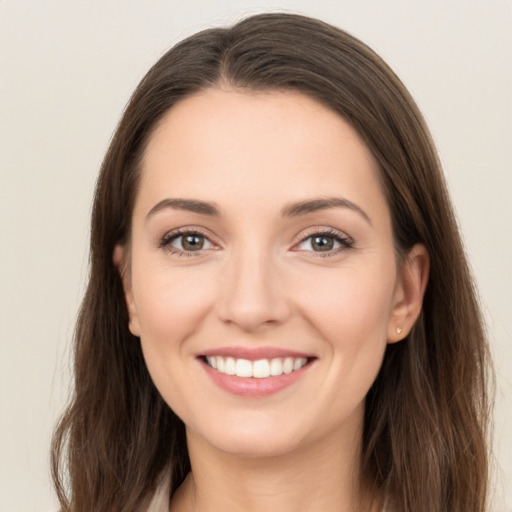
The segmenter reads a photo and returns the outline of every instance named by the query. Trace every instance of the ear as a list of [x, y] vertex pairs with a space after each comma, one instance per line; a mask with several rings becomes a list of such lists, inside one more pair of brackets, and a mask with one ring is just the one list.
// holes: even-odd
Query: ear
[[123, 286], [124, 294], [129, 316], [129, 331], [135, 336], [140, 336], [140, 330], [139, 321], [136, 304], [134, 298], [131, 281], [131, 276], [128, 251], [126, 247], [118, 244], [115, 248], [113, 254], [113, 261], [120, 274]]
[[420, 244], [416, 244], [409, 252], [398, 276], [394, 292], [393, 305], [388, 326], [388, 343], [394, 343], [400, 341], [408, 335], [421, 312], [424, 295], [428, 280], [430, 265], [430, 260], [426, 247]]

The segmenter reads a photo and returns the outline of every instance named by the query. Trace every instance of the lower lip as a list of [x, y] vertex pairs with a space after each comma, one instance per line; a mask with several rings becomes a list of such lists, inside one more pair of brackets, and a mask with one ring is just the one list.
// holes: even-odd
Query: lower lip
[[310, 361], [303, 367], [288, 374], [284, 374], [264, 378], [244, 377], [239, 377], [222, 373], [214, 369], [201, 360], [202, 365], [214, 383], [224, 390], [232, 394], [245, 397], [262, 398], [274, 394], [291, 385], [302, 378], [311, 365]]

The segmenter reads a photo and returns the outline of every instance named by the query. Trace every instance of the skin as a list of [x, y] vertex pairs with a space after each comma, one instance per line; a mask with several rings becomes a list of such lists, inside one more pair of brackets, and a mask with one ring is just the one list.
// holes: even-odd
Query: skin
[[[423, 246], [414, 247], [402, 268], [398, 268], [393, 243], [390, 213], [379, 180], [376, 162], [355, 131], [337, 114], [302, 94], [286, 92], [257, 93], [216, 87], [185, 99], [168, 112], [148, 142], [142, 165], [142, 176], [134, 207], [131, 247], [117, 247], [113, 258], [122, 271], [132, 333], [140, 337], [146, 363], [158, 391], [186, 425], [192, 472], [173, 498], [171, 510], [223, 511], [246, 510], [353, 511], [365, 501], [358, 476], [365, 397], [379, 370], [387, 343], [398, 342], [407, 335], [420, 311], [428, 273], [428, 257]], [[259, 397], [234, 396], [213, 383], [198, 356], [202, 351], [231, 346], [295, 349], [315, 357], [300, 379], [274, 395]], [[340, 197], [358, 207], [337, 206], [292, 216], [282, 216], [283, 209], [295, 202]], [[219, 212], [218, 216], [167, 207], [147, 216], [156, 205], [169, 197], [214, 203]], [[201, 232], [203, 249], [185, 252], [180, 234], [188, 230]], [[319, 232], [334, 249], [320, 252], [310, 238]], [[378, 502], [366, 510], [378, 510]]]

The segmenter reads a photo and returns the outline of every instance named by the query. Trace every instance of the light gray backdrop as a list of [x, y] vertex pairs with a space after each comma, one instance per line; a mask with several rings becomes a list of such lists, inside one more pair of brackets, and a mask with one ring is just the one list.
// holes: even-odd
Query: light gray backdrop
[[200, 29], [237, 20], [248, 14], [268, 10], [288, 10], [320, 17], [355, 34], [379, 52], [395, 70], [410, 89], [427, 118], [440, 151], [488, 319], [498, 373], [496, 420], [496, 512], [512, 511], [512, 307], [511, 167], [512, 157], [512, 9], [510, 0], [338, 0], [326, 1], [128, 0], [0, 0], [0, 331], [1, 335], [0, 474], [0, 512], [56, 511], [48, 474], [48, 448], [52, 428], [67, 397], [70, 379], [68, 345], [87, 270], [87, 236], [92, 191], [99, 164], [128, 97], [149, 66], [173, 43]]

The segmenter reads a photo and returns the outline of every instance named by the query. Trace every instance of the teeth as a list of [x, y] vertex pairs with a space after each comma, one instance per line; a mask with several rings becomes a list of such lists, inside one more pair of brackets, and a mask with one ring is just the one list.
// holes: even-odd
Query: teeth
[[206, 359], [208, 365], [221, 373], [243, 377], [266, 378], [283, 374], [287, 374], [300, 369], [307, 363], [307, 358], [298, 358], [288, 357], [284, 358], [264, 359], [253, 361], [242, 359], [236, 359], [232, 357], [214, 356], [207, 356]]
[[224, 370], [226, 374], [231, 375], [235, 375], [236, 371], [235, 363], [235, 359], [231, 357], [227, 357], [225, 363], [225, 368]]
[[281, 375], [283, 372], [282, 363], [281, 359], [275, 358], [277, 359], [272, 359], [270, 362], [270, 375], [274, 376]]
[[305, 358], [298, 358], [293, 360], [293, 371], [299, 370], [307, 361]]
[[283, 372], [286, 374], [290, 373], [293, 371], [294, 361], [293, 363], [293, 358], [289, 357], [285, 359], [283, 365]]
[[237, 359], [236, 362], [236, 375], [239, 377], [251, 377], [253, 376], [253, 372], [252, 365], [251, 361], [243, 359]]
[[256, 378], [265, 378], [270, 376], [270, 364], [268, 360], [264, 359], [262, 360], [254, 361], [252, 365], [252, 376]]

